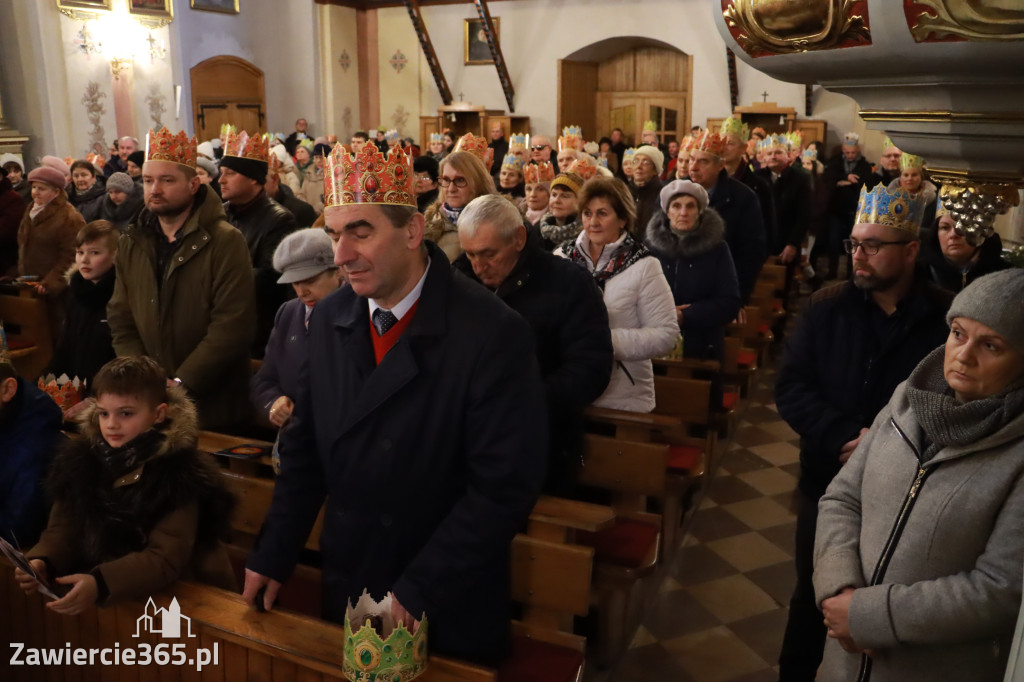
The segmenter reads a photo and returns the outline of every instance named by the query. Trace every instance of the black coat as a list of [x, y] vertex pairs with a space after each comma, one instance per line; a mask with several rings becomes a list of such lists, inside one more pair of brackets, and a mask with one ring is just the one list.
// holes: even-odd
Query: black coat
[[417, 197], [417, 205], [419, 212], [424, 213], [428, 207], [432, 205], [437, 199], [439, 195], [439, 189], [435, 188], [422, 194]]
[[861, 428], [869, 427], [877, 414], [888, 402], [896, 388], [928, 353], [944, 342], [949, 331], [944, 318], [953, 296], [928, 281], [920, 271], [912, 288], [888, 322], [869, 293], [858, 289], [849, 281], [814, 293], [795, 333], [789, 338], [775, 388], [779, 414], [801, 436], [801, 491], [815, 499], [821, 496], [841, 466], [838, 458], [842, 445], [857, 437]]
[[709, 191], [710, 199], [709, 206], [717, 211], [725, 223], [725, 239], [731, 252], [739, 284], [741, 300], [745, 304], [748, 300], [767, 256], [767, 237], [757, 196], [749, 187], [728, 175], [724, 168], [720, 171], [715, 187]]
[[17, 233], [27, 205], [20, 195], [13, 188], [12, 184], [8, 178], [2, 177], [0, 181], [0, 278], [16, 267], [18, 255]]
[[509, 150], [509, 142], [504, 136], [498, 140], [492, 140], [487, 146], [493, 150], [493, 160], [489, 171], [492, 176], [496, 176], [500, 170], [503, 161]]
[[390, 589], [410, 612], [430, 618], [430, 649], [438, 654], [493, 662], [505, 652], [508, 637], [510, 541], [522, 528], [540, 492], [546, 458], [547, 426], [544, 394], [529, 325], [497, 298], [452, 269], [442, 250], [427, 242], [431, 261], [413, 321], [379, 366], [375, 365], [367, 301], [347, 286], [319, 301], [310, 319], [309, 356], [291, 426], [281, 437], [282, 470], [275, 483], [274, 499], [247, 568], [281, 581], [290, 573], [326, 495], [327, 501], [320, 544], [323, 562], [324, 618], [343, 623], [346, 601], [356, 600], [365, 588], [378, 600]]
[[274, 321], [274, 326], [267, 343], [261, 369], [253, 376], [250, 386], [250, 400], [259, 414], [266, 417], [273, 402], [283, 395], [288, 397], [294, 401], [300, 391], [299, 383], [299, 374], [307, 356], [307, 331], [305, 323], [306, 306], [300, 299], [296, 298], [285, 303], [279, 308]]
[[777, 221], [778, 210], [774, 205], [774, 195], [772, 189], [772, 183], [762, 175], [762, 170], [754, 171], [747, 162], [741, 162], [733, 178], [740, 181], [752, 190], [758, 198], [769, 251], [774, 254], [778, 253], [782, 247], [776, 248], [782, 238], [783, 228]]
[[873, 184], [875, 180], [871, 165], [863, 156], [859, 157], [854, 166], [852, 173], [860, 178], [858, 183], [845, 186], [838, 186], [837, 182], [847, 180], [848, 176], [843, 155], [839, 154], [828, 162], [823, 175], [831, 193], [829, 208], [831, 214], [852, 220], [858, 204], [860, 192], [862, 187]]
[[936, 224], [930, 230], [922, 230], [919, 262], [923, 264], [934, 282], [944, 289], [956, 293], [981, 276], [1011, 267], [1002, 258], [1003, 245], [999, 233], [994, 233], [979, 247], [978, 260], [965, 270], [961, 270], [946, 259], [941, 250]]
[[883, 187], [888, 187], [892, 181], [898, 179], [901, 175], [901, 171], [897, 170], [891, 172], [883, 168], [879, 167], [878, 171], [873, 173], [867, 184], [869, 190], [880, 183]]
[[224, 203], [226, 220], [243, 233], [252, 259], [257, 313], [257, 327], [252, 349], [253, 357], [262, 357], [278, 308], [294, 294], [290, 286], [277, 284], [278, 274], [273, 267], [273, 254], [282, 240], [298, 228], [293, 214], [261, 191], [257, 198], [244, 206], [235, 206], [228, 202]]
[[83, 207], [87, 205], [101, 197], [106, 195], [105, 180], [104, 176], [98, 176], [92, 186], [84, 192], [80, 192], [72, 184], [69, 188], [68, 195], [69, 202], [77, 209], [81, 212]]
[[137, 182], [132, 191], [121, 205], [116, 205], [106, 193], [79, 207], [82, 216], [88, 222], [99, 219], [107, 220], [114, 224], [121, 233], [125, 232], [128, 228], [138, 217], [144, 207], [144, 190]]
[[767, 167], [757, 171], [757, 176], [770, 186], [775, 215], [775, 222], [777, 230], [777, 238], [771, 249], [771, 253], [779, 253], [787, 246], [793, 246], [799, 251], [810, 226], [810, 205], [812, 194], [810, 175], [800, 166], [792, 164], [783, 170], [776, 181], [772, 183], [772, 173]]
[[[602, 294], [591, 276], [582, 268], [541, 248], [538, 237], [529, 238], [517, 264], [494, 293], [525, 319], [533, 330], [540, 370], [546, 389], [551, 437], [546, 492], [565, 493], [571, 492], [571, 472], [582, 450], [582, 410], [599, 397], [607, 387], [614, 361], [609, 321]], [[462, 253], [453, 266], [475, 281], [479, 282], [466, 255]]]
[[298, 227], [306, 228], [311, 227], [317, 219], [318, 215], [315, 209], [308, 203], [296, 197], [293, 190], [288, 186], [281, 182], [277, 195], [273, 199], [293, 214]]
[[661, 210], [660, 205], [660, 192], [663, 186], [661, 180], [655, 176], [641, 187], [629, 182], [628, 187], [635, 202], [636, 212], [636, 222], [632, 231], [634, 235], [639, 241], [643, 240], [645, 230], [652, 217]]
[[652, 253], [661, 263], [676, 305], [690, 304], [683, 312], [683, 322], [680, 328], [684, 343], [684, 356], [690, 358], [723, 359], [725, 327], [737, 316], [740, 307], [739, 284], [728, 246], [724, 240], [725, 224], [714, 209], [706, 209], [695, 229], [684, 237], [671, 229], [667, 216], [660, 211], [648, 224], [645, 242]]
[[103, 365], [115, 358], [110, 328], [107, 319], [107, 304], [112, 296], [116, 279], [116, 270], [112, 268], [107, 274], [95, 283], [85, 280], [77, 270], [71, 276], [68, 287], [64, 294], [65, 320], [51, 360], [46, 373], [52, 373], [58, 377], [62, 374], [86, 380], [90, 386], [95, 375]]

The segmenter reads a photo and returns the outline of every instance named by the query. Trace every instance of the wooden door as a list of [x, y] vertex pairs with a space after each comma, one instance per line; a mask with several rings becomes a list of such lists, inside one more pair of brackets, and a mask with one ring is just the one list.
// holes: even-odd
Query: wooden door
[[194, 123], [196, 133], [201, 141], [219, 137], [222, 124], [229, 123], [252, 134], [266, 132], [264, 76], [262, 71], [246, 60], [231, 56], [217, 56], [201, 62], [190, 70]]
[[673, 141], [681, 140], [687, 133], [689, 128], [689, 117], [686, 110], [686, 100], [682, 98], [669, 96], [649, 96], [644, 98], [644, 115], [640, 125], [641, 130], [644, 121], [650, 120], [656, 122], [659, 141], [663, 144]]
[[623, 136], [627, 145], [633, 146], [639, 143], [640, 138], [639, 134], [643, 121], [644, 103], [643, 98], [630, 93], [606, 93], [600, 92], [597, 98], [597, 114], [599, 133], [606, 136], [615, 128], [620, 128], [623, 132]]

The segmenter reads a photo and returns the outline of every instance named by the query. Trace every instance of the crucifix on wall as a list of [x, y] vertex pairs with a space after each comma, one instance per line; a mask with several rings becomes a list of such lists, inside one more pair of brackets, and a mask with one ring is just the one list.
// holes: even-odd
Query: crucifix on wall
[[763, 100], [766, 104], [767, 101], [767, 98], [769, 94], [766, 90], [765, 92], [762, 93]]

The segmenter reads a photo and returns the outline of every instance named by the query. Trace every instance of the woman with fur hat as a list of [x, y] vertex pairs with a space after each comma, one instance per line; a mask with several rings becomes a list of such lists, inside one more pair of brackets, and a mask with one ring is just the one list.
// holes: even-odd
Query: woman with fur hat
[[[29, 173], [33, 202], [25, 212], [18, 230], [18, 275], [39, 278], [36, 287], [38, 294], [55, 297], [62, 293], [67, 283], [63, 275], [74, 261], [76, 236], [85, 222], [83, 218], [68, 201], [65, 191], [66, 179], [62, 172], [49, 166], [42, 166]], [[50, 321], [59, 322], [59, 315]]]
[[661, 211], [654, 216], [647, 226], [645, 242], [652, 253], [660, 262], [673, 294], [679, 328], [683, 336], [685, 358], [722, 359], [725, 328], [736, 316], [741, 306], [738, 281], [729, 248], [724, 239], [725, 225], [718, 213], [708, 206], [708, 194], [702, 186], [688, 180], [674, 180], [663, 188], [660, 194]]
[[1024, 536], [1019, 529], [1024, 507], [1024, 270], [1013, 268], [979, 278], [956, 296], [945, 318], [951, 329], [945, 343], [925, 357], [898, 388], [820, 500], [814, 555], [814, 589], [829, 635], [818, 680], [828, 682], [871, 678], [871, 682], [954, 680], [996, 682], [1003, 679], [1021, 598]]

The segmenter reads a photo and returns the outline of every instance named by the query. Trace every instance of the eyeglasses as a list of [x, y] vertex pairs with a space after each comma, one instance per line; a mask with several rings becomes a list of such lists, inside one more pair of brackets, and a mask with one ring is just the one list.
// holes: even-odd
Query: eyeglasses
[[862, 242], [852, 239], [845, 239], [843, 242], [844, 249], [847, 254], [854, 254], [859, 247], [869, 256], [876, 255], [883, 246], [892, 245], [903, 245], [911, 242], [907, 240], [899, 241], [867, 240]]
[[464, 177], [451, 178], [445, 177], [441, 177], [438, 181], [441, 186], [446, 188], [453, 184], [458, 188], [464, 188], [468, 186], [468, 180]]
[[540, 151], [550, 146], [551, 145], [544, 144], [540, 144], [542, 145], [534, 145], [530, 148], [534, 151]]

